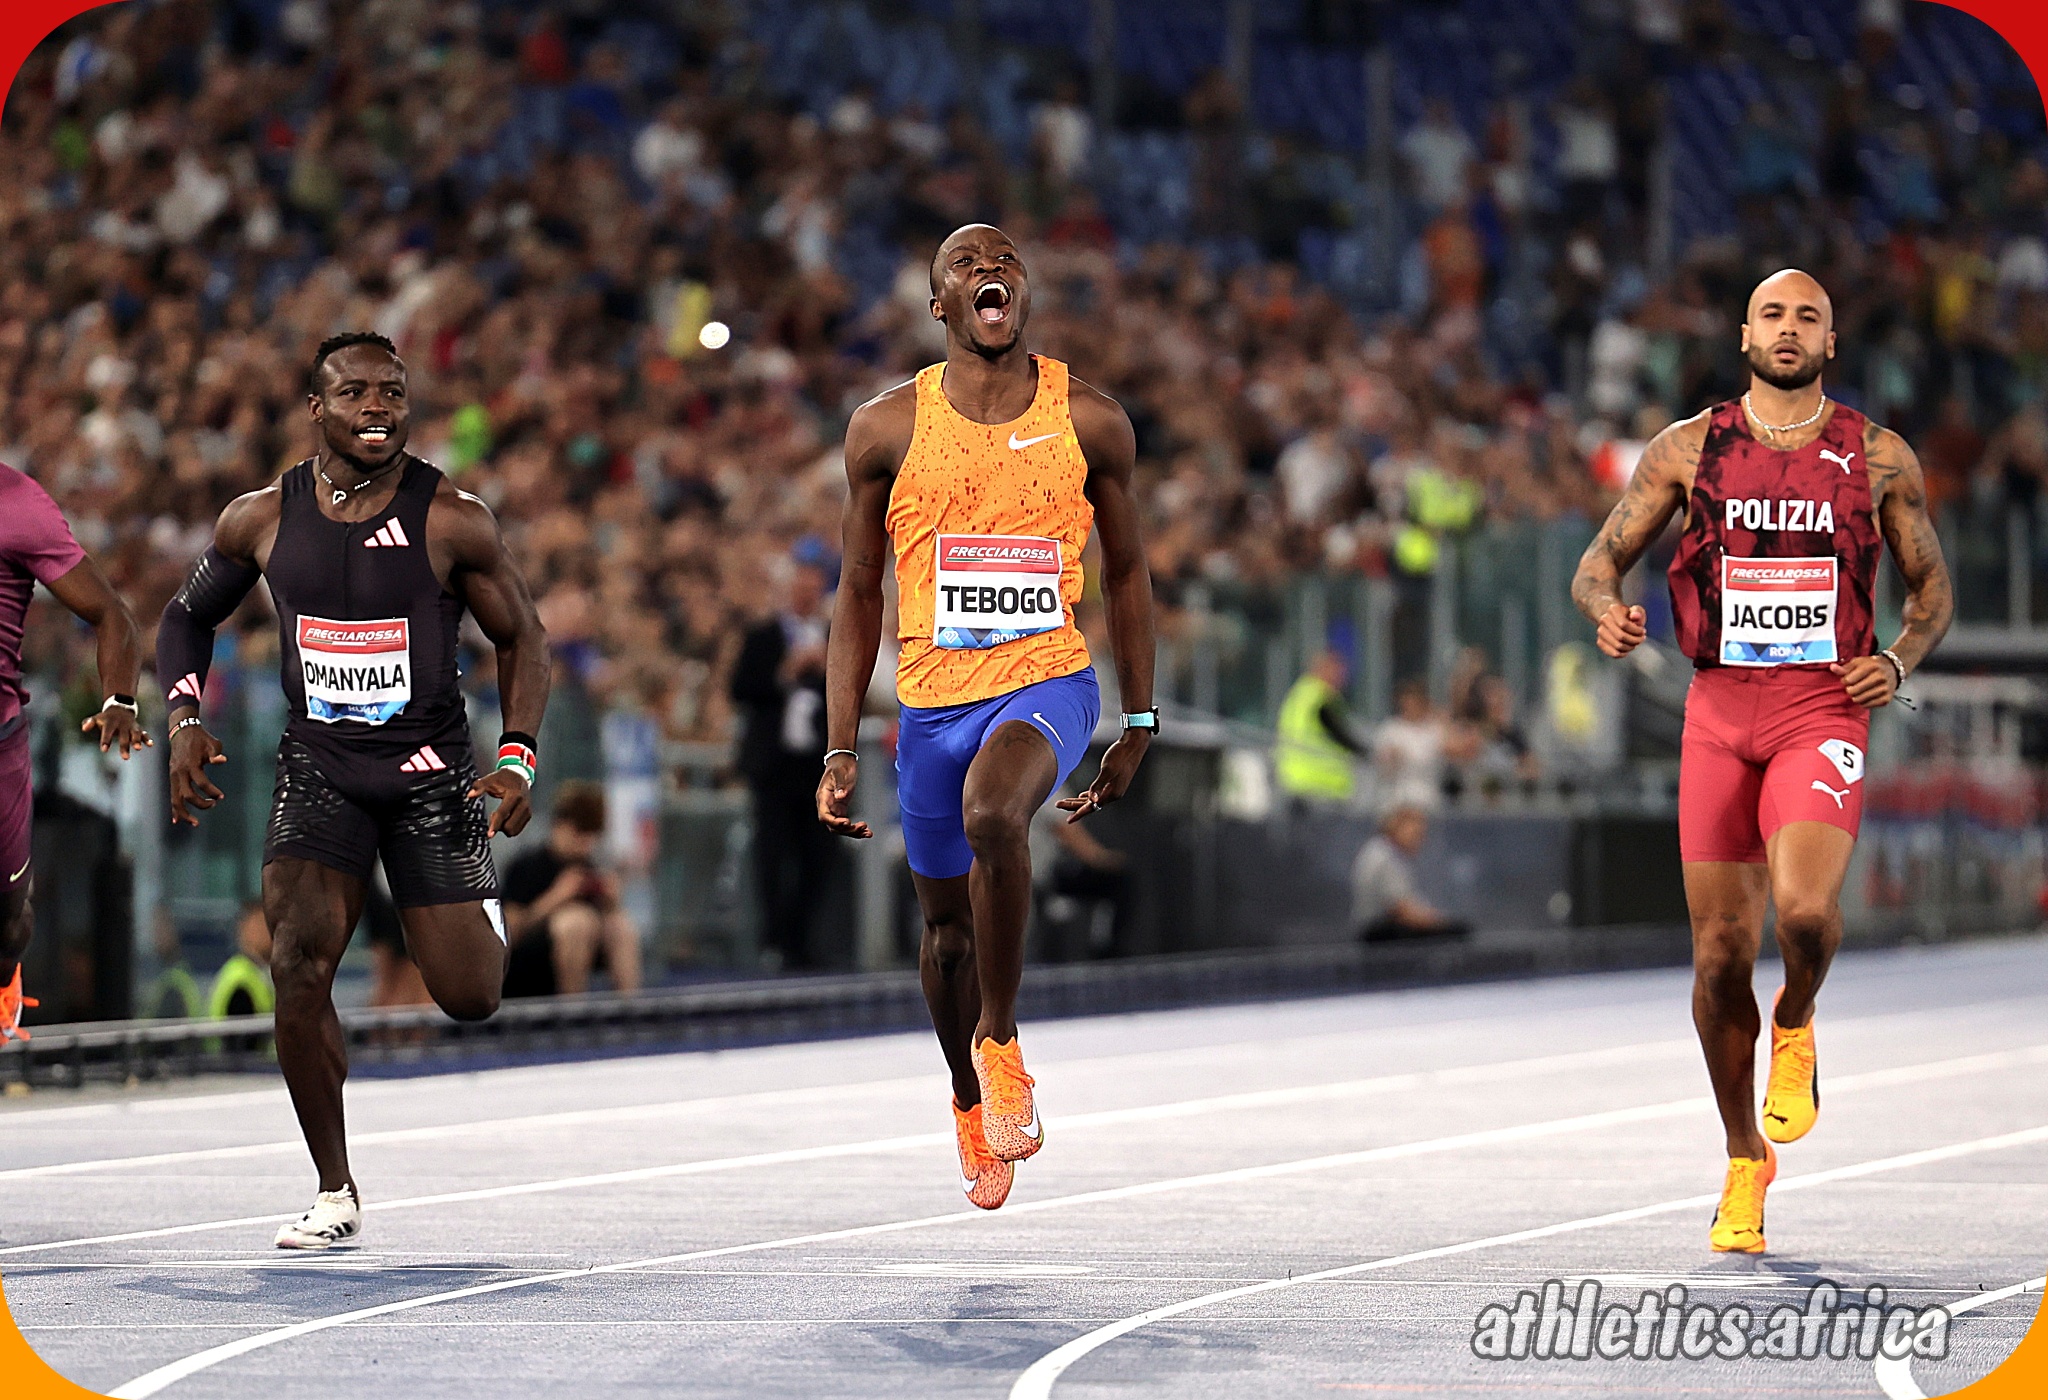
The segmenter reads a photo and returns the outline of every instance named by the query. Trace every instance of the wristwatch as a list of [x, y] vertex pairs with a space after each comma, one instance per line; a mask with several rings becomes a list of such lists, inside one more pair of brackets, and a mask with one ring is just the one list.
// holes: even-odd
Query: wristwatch
[[1122, 731], [1140, 730], [1149, 732], [1154, 737], [1158, 737], [1160, 729], [1160, 715], [1157, 706], [1143, 711], [1122, 713], [1120, 717], [1120, 726]]

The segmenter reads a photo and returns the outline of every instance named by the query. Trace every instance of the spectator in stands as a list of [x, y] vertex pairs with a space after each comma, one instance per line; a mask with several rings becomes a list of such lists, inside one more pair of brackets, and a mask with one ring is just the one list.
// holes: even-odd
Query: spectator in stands
[[802, 969], [845, 959], [838, 949], [829, 958], [813, 946], [813, 926], [824, 903], [823, 893], [840, 854], [839, 845], [817, 820], [815, 790], [825, 749], [825, 657], [832, 585], [824, 546], [812, 539], [790, 560], [783, 607], [746, 632], [732, 676], [731, 693], [744, 718], [738, 761], [752, 794], [752, 856], [766, 944], [784, 969]]
[[506, 998], [587, 992], [595, 969], [607, 970], [616, 991], [633, 992], [641, 986], [640, 934], [620, 905], [618, 881], [600, 854], [608, 821], [604, 790], [590, 781], [566, 780], [558, 786], [546, 841], [513, 859], [502, 880], [503, 909], [510, 949], [504, 993]]
[[1426, 683], [1419, 680], [1404, 681], [1396, 692], [1396, 713], [1379, 723], [1372, 740], [1372, 755], [1379, 778], [1382, 811], [1405, 808], [1429, 814], [1442, 804], [1445, 772], [1451, 746], [1448, 723], [1432, 703]]
[[1368, 943], [1432, 937], [1441, 938], [1462, 937], [1470, 931], [1468, 924], [1449, 918], [1418, 895], [1413, 866], [1428, 836], [1428, 814], [1420, 807], [1400, 802], [1383, 817], [1379, 831], [1361, 848], [1351, 868], [1352, 922], [1355, 937]]
[[1275, 769], [1279, 788], [1297, 803], [1342, 803], [1350, 801], [1356, 789], [1354, 762], [1368, 753], [1368, 746], [1352, 725], [1342, 691], [1348, 682], [1349, 668], [1341, 653], [1326, 648], [1292, 686], [1283, 701], [1278, 718]]
[[1573, 223], [1601, 216], [1607, 193], [1619, 173], [1620, 159], [1613, 112], [1596, 84], [1588, 77], [1575, 81], [1552, 111], [1558, 142], [1554, 168], [1562, 190], [1565, 217]]
[[1477, 153], [1472, 142], [1458, 122], [1449, 103], [1435, 97], [1426, 104], [1424, 118], [1401, 139], [1400, 150], [1408, 171], [1411, 193], [1428, 211], [1440, 210], [1467, 195], [1470, 172]]

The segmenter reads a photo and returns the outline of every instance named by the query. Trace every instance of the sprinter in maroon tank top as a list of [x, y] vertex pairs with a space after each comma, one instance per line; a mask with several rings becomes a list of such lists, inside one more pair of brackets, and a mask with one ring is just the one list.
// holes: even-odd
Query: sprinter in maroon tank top
[[[1752, 292], [1741, 341], [1751, 374], [1745, 395], [1668, 428], [1648, 445], [1627, 490], [1580, 563], [1572, 593], [1609, 657], [1624, 657], [1646, 639], [1644, 610], [1623, 601], [1621, 579], [1681, 511], [1685, 521], [1669, 581], [1680, 646], [1697, 668], [1688, 694], [1680, 776], [1680, 848], [1695, 949], [1693, 1011], [1726, 1134], [1729, 1169], [1709, 1240], [1716, 1251], [1764, 1250], [1764, 1194], [1777, 1169], [1771, 1142], [1794, 1142], [1814, 1124], [1819, 1103], [1812, 1022], [1816, 995], [1842, 935], [1839, 899], [1858, 829], [1869, 712], [1884, 705], [1939, 641], [1952, 615], [1951, 585], [1927, 511], [1921, 467], [1903, 439], [1824, 395], [1820, 372], [1836, 350], [1830, 299], [1810, 275], [1786, 269]], [[1767, 902], [1775, 903], [1786, 980], [1773, 1005], [1771, 1068], [1760, 1122], [1754, 1103], [1754, 1056], [1762, 1021], [1751, 982]], [[1900, 636], [1880, 650], [1872, 602], [1883, 537], [1908, 588]]]

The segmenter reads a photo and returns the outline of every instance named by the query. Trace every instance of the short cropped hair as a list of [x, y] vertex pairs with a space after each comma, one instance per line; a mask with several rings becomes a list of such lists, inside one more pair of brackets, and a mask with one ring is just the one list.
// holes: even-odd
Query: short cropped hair
[[398, 359], [395, 344], [383, 334], [369, 331], [351, 331], [331, 336], [321, 342], [311, 363], [308, 374], [308, 386], [316, 394], [320, 389], [319, 374], [328, 358], [341, 350], [360, 345], [372, 345]]

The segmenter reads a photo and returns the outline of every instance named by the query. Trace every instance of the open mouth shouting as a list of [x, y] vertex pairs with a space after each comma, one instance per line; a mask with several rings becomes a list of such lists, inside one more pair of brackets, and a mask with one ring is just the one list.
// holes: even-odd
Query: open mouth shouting
[[988, 325], [999, 325], [1008, 318], [1013, 295], [1007, 283], [993, 279], [980, 286], [974, 293], [972, 305], [976, 315], [981, 322]]

